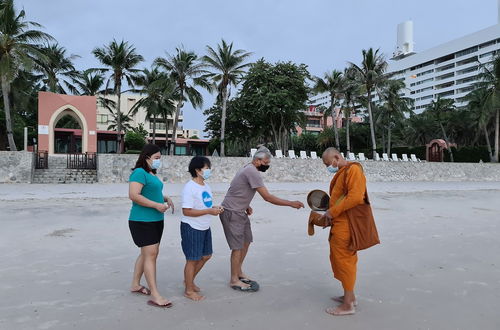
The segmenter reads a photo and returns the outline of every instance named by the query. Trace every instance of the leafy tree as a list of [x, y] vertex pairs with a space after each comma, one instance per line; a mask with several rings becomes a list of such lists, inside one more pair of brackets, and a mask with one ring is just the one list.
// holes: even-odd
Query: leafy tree
[[135, 48], [127, 42], [124, 41], [118, 42], [114, 40], [103, 47], [98, 47], [93, 50], [94, 55], [106, 68], [97, 69], [98, 71], [103, 72], [111, 71], [111, 74], [106, 84], [106, 90], [107, 90], [110, 82], [113, 81], [114, 85], [113, 93], [117, 96], [118, 101], [116, 102], [115, 113], [116, 125], [114, 126], [117, 132], [118, 149], [118, 153], [121, 153], [122, 148], [121, 133], [124, 126], [121, 121], [122, 117], [121, 106], [122, 80], [125, 79], [129, 87], [134, 88], [134, 79], [139, 70], [135, 67], [144, 60], [142, 56], [138, 54]]
[[78, 73], [72, 77], [72, 83], [68, 87], [69, 91], [76, 95], [85, 95], [94, 96], [101, 93], [106, 93], [107, 91], [103, 89], [105, 78], [101, 72], [90, 69], [88, 69]]
[[213, 72], [208, 75], [217, 86], [222, 108], [220, 138], [220, 156], [225, 157], [225, 147], [224, 149], [227, 110], [227, 102], [229, 95], [228, 87], [237, 85], [238, 80], [244, 72], [244, 70], [249, 64], [244, 61], [252, 54], [241, 49], [233, 50], [233, 43], [228, 44], [223, 38], [220, 45], [219, 43], [216, 50], [209, 46], [207, 46], [207, 54], [202, 59]]
[[440, 128], [442, 133], [443, 138], [447, 144], [450, 154], [450, 158], [452, 162], [454, 161], [453, 154], [450, 145], [449, 139], [444, 126], [449, 115], [450, 112], [455, 110], [454, 101], [453, 99], [446, 99], [439, 97], [435, 100], [433, 100], [426, 110], [428, 112], [434, 117]]
[[490, 94], [486, 88], [479, 88], [469, 93], [467, 97], [468, 101], [468, 109], [476, 115], [476, 121], [478, 126], [480, 130], [484, 135], [488, 152], [490, 157], [490, 161], [494, 161], [494, 157], [489, 137], [488, 125], [492, 118], [492, 112], [491, 104], [489, 101]]
[[63, 94], [67, 93], [66, 89], [71, 91], [74, 87], [71, 82], [74, 79], [79, 75], [73, 64], [73, 61], [80, 56], [72, 55], [67, 56], [65, 48], [56, 43], [52, 44], [48, 44], [42, 47], [41, 50], [45, 56], [43, 59], [36, 60], [35, 70], [41, 73], [40, 77], [45, 85], [47, 90], [51, 92]]

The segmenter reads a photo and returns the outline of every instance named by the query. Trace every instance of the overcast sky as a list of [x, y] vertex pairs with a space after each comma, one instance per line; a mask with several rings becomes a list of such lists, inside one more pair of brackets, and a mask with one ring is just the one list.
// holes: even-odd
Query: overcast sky
[[[38, 22], [70, 52], [82, 56], [76, 62], [78, 70], [99, 65], [91, 54], [93, 48], [106, 44], [114, 38], [131, 42], [146, 59], [144, 66], [149, 66], [155, 58], [174, 51], [175, 47], [182, 44], [187, 49], [203, 54], [206, 44], [214, 45], [222, 39], [234, 42], [236, 48], [241, 48], [254, 53], [253, 60], [263, 57], [270, 61], [291, 61], [308, 64], [311, 74], [320, 75], [327, 70], [344, 68], [347, 61], [360, 62], [361, 49], [372, 47], [379, 48], [389, 56], [395, 49], [397, 24], [411, 18], [414, 22], [415, 51], [422, 51], [445, 42], [496, 24], [497, 20], [497, 0], [262, 0], [180, 0], [139, 0], [16, 0], [17, 9], [25, 8], [28, 19]], [[204, 121], [201, 111], [186, 105], [184, 127], [204, 130]], [[204, 109], [211, 106], [214, 98], [205, 92]]]

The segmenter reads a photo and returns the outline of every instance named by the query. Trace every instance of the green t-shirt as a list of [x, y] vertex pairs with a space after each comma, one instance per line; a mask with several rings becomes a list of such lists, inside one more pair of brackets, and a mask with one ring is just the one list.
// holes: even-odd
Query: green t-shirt
[[[137, 168], [130, 174], [129, 182], [138, 182], [143, 184], [141, 195], [150, 200], [155, 202], [162, 203], [164, 202], [163, 191], [163, 184], [159, 178], [141, 168]], [[130, 213], [129, 220], [135, 221], [150, 222], [160, 221], [164, 220], [164, 214], [153, 208], [145, 207], [133, 202]]]

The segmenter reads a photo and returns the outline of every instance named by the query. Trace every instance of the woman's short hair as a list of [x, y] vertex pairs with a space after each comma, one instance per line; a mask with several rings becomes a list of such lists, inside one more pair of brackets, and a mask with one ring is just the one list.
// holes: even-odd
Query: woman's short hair
[[147, 172], [151, 172], [155, 174], [156, 174], [156, 169], [151, 169], [147, 161], [152, 155], [157, 153], [160, 152], [160, 147], [154, 144], [146, 144], [143, 148], [140, 154], [135, 166], [132, 170], [134, 170], [138, 168], [142, 168]]
[[197, 176], [196, 170], [200, 169], [200, 170], [205, 167], [205, 165], [209, 168], [211, 168], [211, 164], [210, 160], [206, 157], [202, 156], [196, 156], [191, 159], [191, 160], [189, 164], [188, 169], [189, 172], [193, 178], [196, 178]]

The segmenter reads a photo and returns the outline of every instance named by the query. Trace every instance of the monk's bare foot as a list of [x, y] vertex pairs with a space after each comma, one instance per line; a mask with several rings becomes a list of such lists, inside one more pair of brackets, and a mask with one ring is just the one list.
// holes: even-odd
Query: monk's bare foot
[[[194, 284], [193, 285], [193, 290], [191, 291], [197, 292], [201, 292], [201, 289], [197, 286]], [[184, 283], [184, 287], [186, 283], [185, 284], [185, 280], [183, 283]]]
[[337, 307], [333, 308], [327, 308], [326, 311], [328, 314], [336, 316], [352, 315], [355, 314], [355, 309], [353, 305], [351, 304], [342, 304]]
[[[344, 303], [344, 296], [335, 296], [337, 297], [333, 297], [330, 299], [336, 302], [338, 302], [342, 304]], [[356, 308], [357, 304], [357, 300], [354, 301], [354, 305]]]
[[167, 299], [162, 297], [163, 296], [157, 295], [151, 295], [151, 299], [150, 300], [156, 304], [160, 306], [165, 306], [172, 302]]
[[201, 301], [201, 300], [205, 299], [205, 297], [201, 295], [194, 291], [185, 291], [184, 295], [185, 297], [190, 299], [194, 301]]
[[240, 287], [244, 289], [250, 288], [252, 286], [249, 284], [247, 284], [243, 282], [240, 280], [234, 282], [230, 282], [230, 287], [234, 287], [235, 286]]

